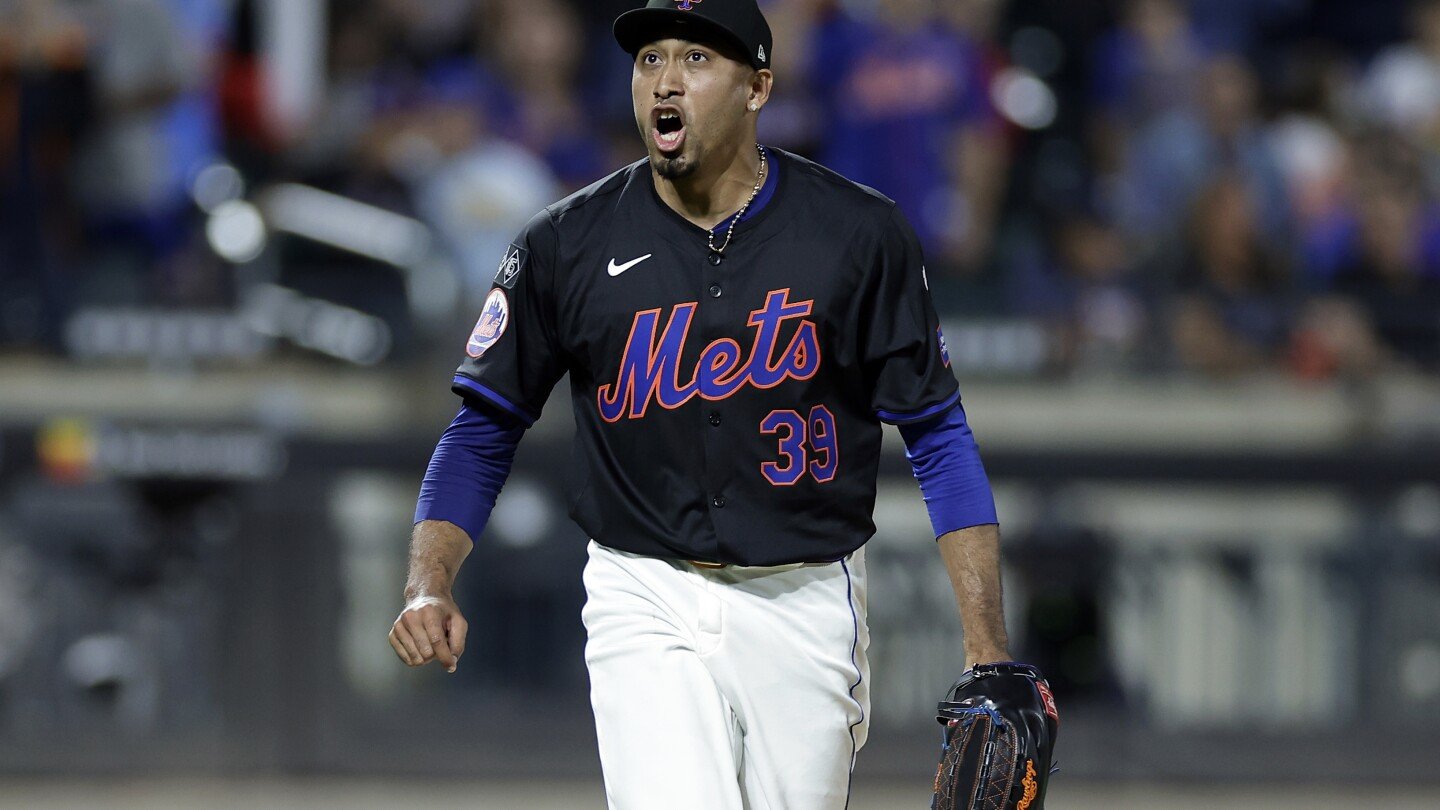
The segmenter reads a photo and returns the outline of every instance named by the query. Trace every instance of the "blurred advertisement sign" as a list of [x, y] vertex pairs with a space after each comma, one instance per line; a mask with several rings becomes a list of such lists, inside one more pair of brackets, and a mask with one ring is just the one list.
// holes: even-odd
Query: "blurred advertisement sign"
[[66, 326], [66, 345], [72, 355], [83, 360], [126, 360], [166, 363], [190, 363], [243, 362], [273, 354], [281, 342], [362, 367], [380, 363], [392, 353], [393, 333], [384, 320], [355, 309], [304, 294], [278, 285], [260, 283], [247, 292], [239, 310], [232, 312], [90, 307], [77, 312]]
[[243, 429], [215, 429], [130, 427], [103, 425], [79, 419], [56, 419], [41, 426], [36, 438], [36, 456], [43, 475], [56, 484], [77, 484], [101, 478], [189, 480], [241, 482], [273, 479], [284, 473], [288, 460], [285, 448], [277, 437], [262, 431]]
[[140, 359], [152, 361], [186, 361], [200, 359], [225, 360], [248, 360], [271, 353], [272, 337], [253, 331], [240, 314], [215, 311], [186, 311], [152, 309], [92, 307], [80, 310], [68, 321], [65, 332], [66, 347], [74, 357], [86, 360], [111, 360]]

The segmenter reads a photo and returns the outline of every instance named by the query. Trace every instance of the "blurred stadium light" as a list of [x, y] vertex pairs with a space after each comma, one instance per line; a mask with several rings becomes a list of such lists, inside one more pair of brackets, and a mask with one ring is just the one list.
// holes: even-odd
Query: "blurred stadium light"
[[1055, 122], [1058, 112], [1058, 101], [1053, 91], [1043, 80], [1024, 68], [1012, 67], [1000, 71], [993, 80], [992, 95], [996, 107], [1011, 123], [1029, 130], [1045, 130]]

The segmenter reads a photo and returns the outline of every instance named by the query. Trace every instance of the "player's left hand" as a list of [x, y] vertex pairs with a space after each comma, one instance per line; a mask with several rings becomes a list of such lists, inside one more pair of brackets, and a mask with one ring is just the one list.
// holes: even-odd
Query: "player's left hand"
[[995, 807], [1004, 810], [1043, 810], [1059, 718], [1048, 682], [1036, 667], [1010, 662], [978, 664], [965, 672], [939, 704], [936, 717], [947, 729], [935, 781], [931, 810], [978, 810]]
[[447, 672], [454, 673], [464, 649], [468, 625], [453, 599], [434, 596], [421, 596], [411, 600], [395, 621], [389, 634], [389, 641], [397, 656], [409, 666], [418, 667], [432, 660], [438, 661]]

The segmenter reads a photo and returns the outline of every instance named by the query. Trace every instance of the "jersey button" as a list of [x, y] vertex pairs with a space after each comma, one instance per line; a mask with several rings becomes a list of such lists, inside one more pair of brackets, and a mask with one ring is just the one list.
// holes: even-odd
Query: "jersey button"
[[722, 296], [723, 290], [719, 284], [712, 284], [709, 288], [709, 293], [712, 298], [718, 298]]
[[725, 507], [726, 503], [726, 498], [722, 495], [717, 495], [712, 498], [712, 506], [717, 509], [721, 509]]
[[717, 412], [711, 412], [708, 418], [709, 424], [716, 427], [720, 426], [722, 422], [722, 416]]

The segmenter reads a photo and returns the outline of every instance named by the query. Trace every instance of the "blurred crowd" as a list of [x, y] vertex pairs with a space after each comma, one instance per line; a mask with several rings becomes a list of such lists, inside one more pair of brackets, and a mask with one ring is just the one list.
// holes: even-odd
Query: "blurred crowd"
[[[762, 141], [805, 154], [894, 198], [917, 227], [946, 319], [1028, 319], [1050, 338], [1045, 371], [1060, 374], [1187, 372], [1224, 377], [1260, 371], [1314, 379], [1369, 375], [1388, 368], [1440, 369], [1440, 0], [761, 0], [775, 31], [776, 96], [762, 117]], [[644, 155], [629, 108], [629, 61], [607, 32], [612, 18], [639, 0], [349, 0], [325, 4], [311, 48], [316, 81], [294, 78], [297, 0], [0, 0], [0, 346], [55, 348], [66, 316], [79, 305], [223, 306], [235, 296], [235, 268], [210, 248], [197, 183], [207, 167], [232, 166], [249, 190], [296, 181], [416, 218], [431, 227], [470, 295], [483, 293], [505, 244], [535, 210]]]

